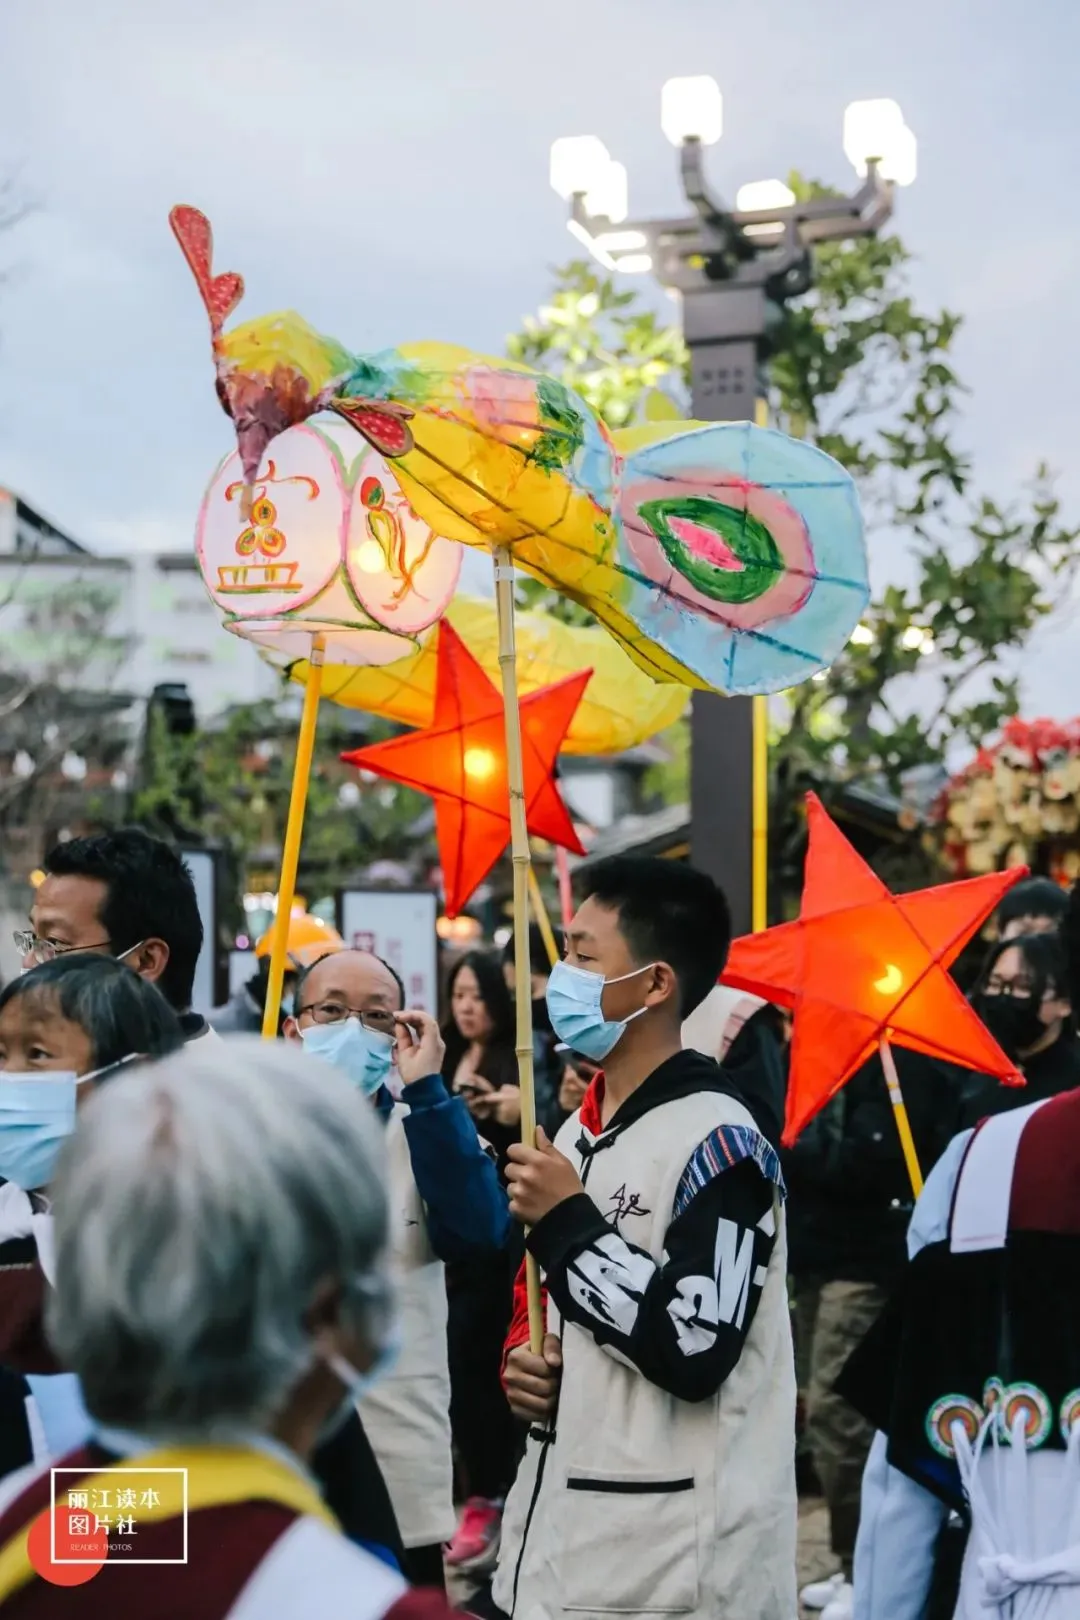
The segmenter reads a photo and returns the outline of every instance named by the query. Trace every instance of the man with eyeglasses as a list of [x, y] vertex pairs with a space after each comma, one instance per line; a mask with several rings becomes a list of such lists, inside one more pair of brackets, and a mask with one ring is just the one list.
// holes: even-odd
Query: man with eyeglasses
[[138, 828], [124, 828], [59, 843], [44, 860], [45, 878], [35, 892], [28, 928], [14, 934], [25, 970], [71, 952], [98, 952], [112, 955], [157, 986], [178, 1015], [187, 1041], [210, 1033], [208, 1023], [191, 1008], [195, 970], [203, 942], [203, 929], [191, 874], [179, 854], [166, 843]]
[[[454, 1532], [445, 1263], [503, 1247], [511, 1230], [508, 1204], [493, 1158], [480, 1141], [463, 1099], [448, 1094], [440, 1073], [445, 1048], [435, 1019], [425, 1011], [405, 1008], [403, 982], [388, 964], [368, 952], [341, 949], [321, 959], [298, 976], [294, 1015], [284, 1022], [285, 1039], [302, 1041], [306, 1051], [338, 1067], [371, 1102], [385, 1127], [385, 1153], [391, 1205], [391, 1244], [401, 1307], [401, 1348], [396, 1368], [358, 1403], [360, 1416], [389, 1488], [406, 1554], [404, 1573], [417, 1585], [443, 1585], [442, 1545]], [[391, 1088], [394, 1068], [400, 1081], [400, 1099], [396, 1101]]]

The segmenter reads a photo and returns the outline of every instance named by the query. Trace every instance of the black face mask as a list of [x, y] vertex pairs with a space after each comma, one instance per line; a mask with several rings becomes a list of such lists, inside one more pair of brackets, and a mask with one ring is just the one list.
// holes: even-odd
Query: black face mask
[[1039, 1002], [1033, 997], [1021, 998], [981, 993], [975, 997], [974, 1008], [1007, 1056], [1016, 1059], [1020, 1054], [1033, 1048], [1047, 1034], [1048, 1028], [1039, 1017]]

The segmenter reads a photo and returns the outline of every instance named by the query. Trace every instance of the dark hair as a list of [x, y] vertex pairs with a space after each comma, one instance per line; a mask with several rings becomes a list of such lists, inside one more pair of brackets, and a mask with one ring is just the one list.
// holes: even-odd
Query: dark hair
[[515, 1024], [514, 1005], [502, 973], [500, 961], [492, 954], [480, 951], [469, 951], [455, 962], [447, 980], [446, 997], [449, 1009], [442, 1031], [446, 1052], [443, 1065], [443, 1075], [451, 1080], [469, 1044], [456, 1025], [452, 1011], [453, 990], [458, 976], [468, 967], [476, 977], [482, 1001], [494, 1026], [485, 1044], [488, 1049], [502, 1048], [505, 1054], [512, 1056], [515, 1042]]
[[[546, 976], [550, 973], [552, 964], [542, 932], [538, 924], [532, 922], [529, 926], [529, 952], [531, 973]], [[504, 947], [502, 953], [502, 964], [511, 966], [516, 965], [515, 940], [513, 934]], [[557, 956], [561, 956], [566, 948], [562, 929], [553, 928]]]
[[584, 867], [579, 874], [579, 892], [582, 899], [590, 898], [618, 913], [618, 927], [636, 964], [645, 966], [661, 961], [672, 967], [679, 985], [679, 1015], [685, 1019], [703, 1000], [716, 983], [726, 961], [731, 941], [731, 921], [726, 896], [710, 876], [686, 864], [658, 858], [626, 855], [606, 858]]
[[140, 828], [124, 828], [59, 843], [47, 856], [44, 867], [49, 876], [70, 876], [102, 881], [106, 891], [100, 910], [100, 921], [115, 956], [129, 950], [148, 938], [161, 939], [168, 947], [168, 959], [157, 986], [176, 1012], [187, 1012], [191, 1003], [195, 970], [203, 942], [203, 930], [190, 871], [174, 848]]
[[344, 951], [340, 949], [328, 951], [297, 971], [295, 980], [294, 1001], [294, 1010], [298, 1013], [301, 1007], [303, 988], [312, 971], [323, 962], [331, 957], [343, 954], [369, 954], [384, 967], [394, 980], [400, 999], [400, 1008], [404, 1008], [406, 1004], [404, 983], [400, 975], [389, 962], [372, 952], [361, 951], [353, 947], [347, 947]]
[[106, 956], [89, 953], [71, 953], [37, 966], [7, 985], [0, 993], [0, 1012], [13, 1001], [25, 1000], [39, 1005], [46, 1014], [55, 1010], [63, 1018], [79, 1026], [90, 1039], [93, 1069], [112, 1066], [137, 1053], [157, 1058], [183, 1045], [183, 1032], [176, 1014], [158, 989], [123, 963]]
[[1038, 917], [1050, 919], [1059, 924], [1064, 917], [1069, 905], [1068, 894], [1048, 877], [1029, 877], [1016, 884], [1004, 897], [997, 908], [996, 919], [998, 926], [1003, 930], [1011, 923], [1024, 917]]
[[1031, 975], [1033, 996], [1038, 1002], [1049, 992], [1054, 992], [1061, 998], [1071, 1000], [1071, 981], [1067, 956], [1060, 938], [1054, 932], [1019, 936], [999, 941], [992, 946], [983, 963], [976, 989], [982, 990], [1001, 957], [1009, 950], [1019, 950]]

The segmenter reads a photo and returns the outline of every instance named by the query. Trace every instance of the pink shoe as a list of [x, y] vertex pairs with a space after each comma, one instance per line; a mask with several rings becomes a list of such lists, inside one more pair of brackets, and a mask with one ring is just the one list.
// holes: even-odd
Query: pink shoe
[[497, 1561], [501, 1532], [502, 1504], [480, 1497], [472, 1497], [466, 1501], [458, 1527], [445, 1552], [445, 1563], [464, 1571], [478, 1572], [493, 1568]]

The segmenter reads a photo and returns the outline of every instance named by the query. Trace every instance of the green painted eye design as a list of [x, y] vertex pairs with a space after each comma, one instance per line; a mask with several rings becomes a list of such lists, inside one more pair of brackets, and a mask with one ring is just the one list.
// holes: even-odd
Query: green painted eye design
[[781, 551], [765, 523], [748, 513], [706, 496], [683, 495], [644, 501], [637, 508], [640, 518], [650, 528], [669, 562], [694, 588], [714, 601], [731, 604], [749, 604], [764, 595], [782, 576], [785, 566]]

